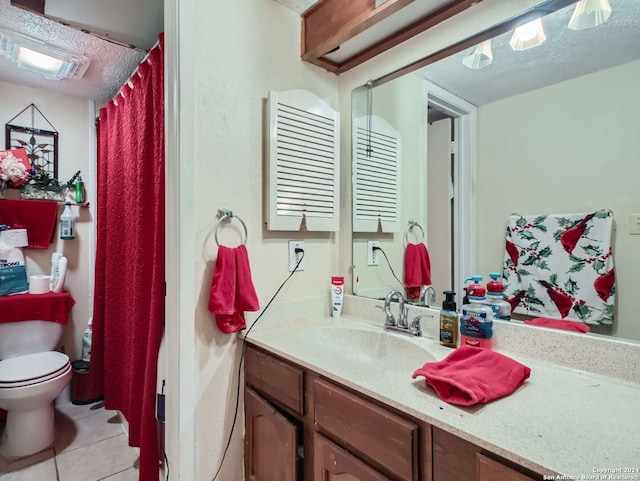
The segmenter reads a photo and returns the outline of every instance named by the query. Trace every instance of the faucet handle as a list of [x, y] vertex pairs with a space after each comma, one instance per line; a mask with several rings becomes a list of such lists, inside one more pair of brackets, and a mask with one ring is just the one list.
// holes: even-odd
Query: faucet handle
[[422, 336], [422, 333], [420, 323], [420, 319], [424, 317], [431, 317], [431, 316], [423, 314], [416, 316], [411, 322], [409, 326], [409, 327], [412, 331], [416, 332], [416, 335]]

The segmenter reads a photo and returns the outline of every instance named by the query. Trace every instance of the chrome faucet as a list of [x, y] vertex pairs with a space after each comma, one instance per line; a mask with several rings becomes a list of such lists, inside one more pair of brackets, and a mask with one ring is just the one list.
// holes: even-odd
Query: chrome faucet
[[419, 305], [424, 306], [428, 305], [426, 302], [427, 294], [429, 291], [431, 292], [429, 305], [434, 305], [436, 302], [436, 296], [435, 291], [433, 287], [429, 285], [422, 285], [420, 291], [419, 301]]
[[[386, 321], [384, 327], [385, 330], [416, 336], [422, 336], [418, 317], [409, 325], [407, 314], [406, 300], [401, 292], [397, 290], [393, 290], [385, 297], [384, 311], [386, 315]], [[397, 299], [399, 304], [399, 313], [398, 320], [395, 319], [391, 311], [391, 304], [393, 299]]]

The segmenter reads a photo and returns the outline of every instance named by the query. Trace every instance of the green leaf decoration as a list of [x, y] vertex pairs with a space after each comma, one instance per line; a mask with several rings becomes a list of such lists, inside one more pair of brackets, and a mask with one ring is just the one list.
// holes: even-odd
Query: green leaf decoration
[[556, 242], [559, 242], [561, 236], [564, 231], [565, 230], [559, 230], [553, 233], [553, 237]]
[[557, 285], [557, 274], [553, 273], [549, 278], [549, 283], [553, 285]]
[[572, 262], [577, 263], [582, 263], [583, 261], [583, 259], [576, 256], [572, 254], [570, 254], [569, 258]]
[[588, 245], [583, 247], [584, 251], [588, 254], [595, 257], [599, 256], [603, 253], [600, 247], [595, 245]]
[[522, 265], [534, 265], [536, 262], [536, 257], [532, 255], [530, 255], [523, 263], [522, 261]]
[[605, 266], [606, 265], [604, 261], [600, 260], [598, 260], [593, 263], [593, 269], [597, 272], [599, 273]]
[[521, 216], [516, 222], [516, 225], [519, 227], [524, 227], [522, 226], [526, 225], [526, 221], [524, 217]]
[[531, 243], [530, 246], [531, 249], [537, 251], [539, 247], [541, 241], [537, 240], [537, 241]]
[[611, 304], [607, 304], [606, 306], [605, 304], [604, 314], [610, 317], [612, 319], [615, 311], [615, 305]]
[[552, 254], [552, 250], [550, 246], [547, 246], [540, 250], [539, 255], [542, 257], [548, 257]]
[[572, 224], [573, 222], [567, 218], [563, 217], [562, 217], [558, 219], [558, 224], [562, 227], [566, 227]]
[[576, 293], [578, 289], [578, 284], [570, 278], [565, 282], [564, 286], [564, 290], [569, 294], [573, 294], [572, 295]]
[[582, 304], [577, 304], [573, 306], [573, 310], [576, 314], [576, 315], [579, 319], [584, 320], [588, 318], [591, 312], [591, 308], [586, 305]]
[[530, 276], [531, 274], [531, 272], [530, 272], [525, 269], [518, 269], [517, 273], [521, 276]]
[[547, 217], [546, 215], [541, 215], [539, 216], [538, 216], [534, 219], [533, 224], [535, 225], [543, 223], [546, 221]]
[[535, 289], [531, 286], [530, 285], [526, 291], [527, 296], [529, 296], [530, 297], [535, 295]]
[[533, 227], [541, 231], [546, 233], [548, 229], [547, 228], [544, 224], [539, 224], [541, 225], [534, 225]]
[[530, 296], [529, 299], [529, 303], [532, 305], [537, 305], [545, 307], [544, 306], [544, 302], [543, 302], [537, 298], [532, 296]]
[[545, 261], [547, 260], [541, 259], [538, 264], [538, 268], [541, 270], [551, 270], [549, 267], [547, 262]]
[[585, 264], [581, 263], [576, 263], [566, 272], [571, 273], [583, 271]]
[[529, 231], [525, 230], [520, 232], [519, 233], [521, 238], [525, 239], [526, 240], [530, 240], [535, 239], [535, 236]]

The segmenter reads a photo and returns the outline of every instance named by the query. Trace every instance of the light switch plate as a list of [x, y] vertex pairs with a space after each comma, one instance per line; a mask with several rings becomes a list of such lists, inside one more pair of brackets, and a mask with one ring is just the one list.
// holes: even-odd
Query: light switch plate
[[640, 214], [629, 214], [629, 234], [632, 235], [640, 235]]

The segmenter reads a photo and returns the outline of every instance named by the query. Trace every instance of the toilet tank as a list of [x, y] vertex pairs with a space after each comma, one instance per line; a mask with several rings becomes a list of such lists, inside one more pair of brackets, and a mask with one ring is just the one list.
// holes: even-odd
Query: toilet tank
[[0, 323], [0, 360], [12, 357], [35, 353], [55, 350], [58, 346], [63, 334], [64, 326], [56, 322], [37, 320], [27, 320], [15, 322], [6, 322]]

